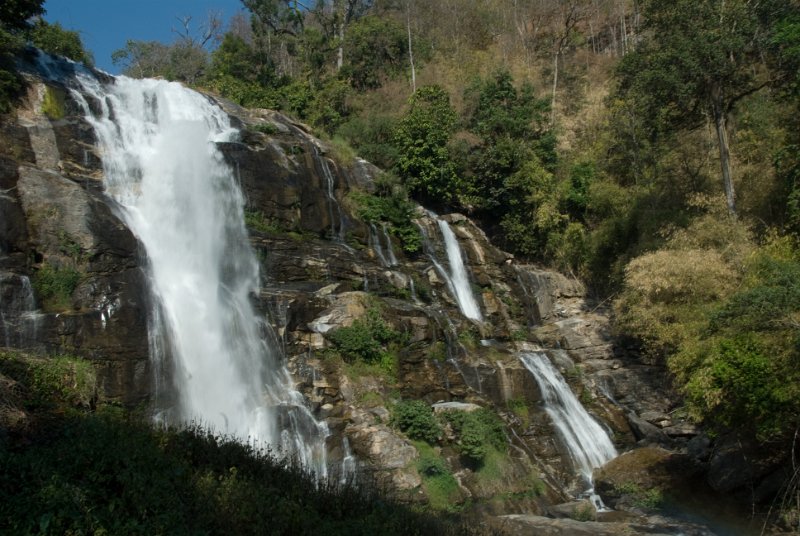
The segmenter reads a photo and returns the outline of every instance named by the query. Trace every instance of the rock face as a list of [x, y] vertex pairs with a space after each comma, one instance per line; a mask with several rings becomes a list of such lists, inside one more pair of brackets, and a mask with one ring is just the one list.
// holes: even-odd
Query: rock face
[[[434, 451], [452, 470], [457, 496], [484, 514], [544, 514], [548, 505], [568, 502], [576, 484], [576, 473], [544, 410], [536, 381], [518, 359], [521, 351], [545, 351], [591, 414], [607, 429], [619, 450], [648, 445], [683, 446], [696, 432], [669, 414], [676, 400], [665, 386], [663, 369], [645, 364], [613, 345], [607, 310], [590, 301], [581, 282], [522, 262], [493, 246], [482, 231], [462, 214], [440, 216], [453, 230], [463, 254], [471, 289], [481, 310], [483, 322], [464, 318], [447, 277], [448, 259], [435, 217], [420, 208], [415, 221], [429, 239], [424, 252], [404, 253], [399, 238], [357, 219], [352, 191], [371, 191], [377, 170], [364, 161], [340, 162], [306, 127], [270, 110], [246, 110], [224, 101], [218, 101], [242, 132], [238, 141], [218, 145], [245, 193], [251, 241], [261, 260], [263, 285], [255, 299], [273, 329], [269, 342], [282, 350], [292, 375], [318, 418], [327, 420], [331, 433], [327, 444], [334, 463], [344, 463], [350, 450], [358, 461], [359, 473], [418, 501], [425, 495], [427, 477], [418, 467], [420, 447], [391, 425], [392, 408], [399, 400], [416, 399], [435, 405], [437, 412], [489, 410], [499, 417], [508, 445], [506, 456], [486, 462], [485, 471], [464, 461], [455, 431], [448, 427]], [[94, 361], [104, 398], [133, 405], [150, 400], [153, 390], [148, 354], [148, 317], [151, 301], [139, 245], [103, 192], [101, 160], [94, 147], [93, 132], [65, 87], [30, 76], [30, 90], [18, 110], [0, 120], [0, 298], [3, 344], [45, 353], [73, 353]], [[396, 360], [389, 371], [346, 362], [334, 355], [331, 333], [363, 320], [370, 310], [377, 310], [388, 327], [404, 336], [391, 350]], [[544, 534], [597, 534], [636, 529], [602, 523], [552, 526], [546, 518], [508, 517], [501, 524], [525, 533], [535, 527]], [[46, 92], [55, 92], [64, 103], [62, 118], [46, 117], [41, 106]]]

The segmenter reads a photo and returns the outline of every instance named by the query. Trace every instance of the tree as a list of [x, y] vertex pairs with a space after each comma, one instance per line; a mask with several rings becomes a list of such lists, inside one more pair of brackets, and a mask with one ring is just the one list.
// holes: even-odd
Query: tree
[[716, 131], [721, 173], [729, 211], [735, 214], [736, 206], [729, 142], [729, 118], [736, 105], [744, 98], [774, 83], [776, 79], [763, 63], [775, 24], [790, 7], [790, 3], [779, 0], [756, 2], [745, 0], [676, 0], [672, 2], [646, 0], [643, 4], [644, 28], [647, 32], [636, 49], [624, 58], [619, 68], [620, 94], [635, 100], [642, 115], [650, 119], [650, 129], [653, 136], [675, 129], [696, 129], [710, 118]]
[[22, 87], [22, 82], [16, 71], [13, 59], [13, 55], [23, 47], [25, 42], [23, 33], [31, 27], [30, 19], [38, 15], [42, 15], [45, 11], [43, 7], [44, 0], [5, 0], [0, 5], [0, 112], [6, 112], [10, 109], [12, 100], [20, 91]]
[[399, 174], [412, 194], [437, 203], [447, 203], [455, 198], [457, 178], [454, 165], [448, 150], [448, 144], [455, 128], [457, 117], [446, 91], [438, 86], [426, 86], [418, 89], [409, 99], [410, 108], [399, 123], [394, 135], [394, 142], [398, 149], [399, 155], [396, 167]]
[[90, 65], [94, 62], [91, 54], [85, 50], [79, 34], [76, 31], [66, 30], [58, 23], [51, 24], [41, 19], [39, 19], [32, 28], [30, 32], [31, 43], [47, 53], [66, 57], [74, 61]]

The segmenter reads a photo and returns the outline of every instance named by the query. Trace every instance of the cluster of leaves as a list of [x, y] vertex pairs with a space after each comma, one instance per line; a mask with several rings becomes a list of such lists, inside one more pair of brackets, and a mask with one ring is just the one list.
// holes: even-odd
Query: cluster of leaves
[[40, 17], [45, 11], [43, 7], [44, 0], [7, 0], [0, 9], [0, 114], [9, 110], [13, 100], [21, 91], [23, 85], [14, 65], [14, 56], [22, 54], [25, 44], [29, 42], [48, 53], [62, 55], [74, 60], [91, 64], [93, 58], [84, 48], [78, 33], [64, 29], [57, 23], [51, 24], [39, 18], [32, 22], [35, 17]]
[[363, 364], [369, 366], [377, 366], [381, 372], [389, 377], [395, 376], [396, 362], [396, 348], [405, 338], [404, 334], [396, 330], [383, 319], [379, 307], [370, 307], [364, 316], [355, 320], [352, 325], [339, 328], [326, 334], [335, 349], [348, 364], [355, 365]]
[[357, 206], [357, 214], [363, 221], [380, 225], [386, 225], [389, 232], [401, 241], [403, 250], [407, 253], [418, 253], [422, 246], [422, 237], [420, 231], [413, 221], [415, 214], [415, 204], [409, 200], [403, 188], [392, 184], [384, 178], [377, 181], [379, 187], [375, 194], [360, 192], [354, 192], [352, 196]]
[[367, 489], [330, 482], [319, 483], [299, 467], [278, 461], [269, 453], [199, 428], [156, 430], [140, 420], [107, 410], [96, 414], [61, 418], [26, 445], [0, 443], [0, 531], [17, 534], [199, 534], [203, 533], [272, 534], [377, 534], [463, 533], [456, 522], [416, 513]]
[[437, 442], [442, 433], [442, 429], [433, 412], [430, 405], [420, 400], [411, 400], [407, 401], [399, 401], [392, 410], [391, 424], [399, 429], [406, 434], [409, 438], [424, 441], [430, 444]]
[[457, 445], [462, 456], [470, 463], [480, 465], [491, 448], [503, 452], [507, 449], [507, 442], [502, 421], [498, 418], [496, 414], [484, 408], [469, 412], [461, 411], [449, 411], [444, 413], [444, 418], [450, 425], [457, 436]]
[[72, 295], [81, 279], [81, 273], [73, 268], [66, 266], [57, 267], [45, 262], [40, 269], [34, 274], [32, 284], [37, 296], [42, 302], [46, 310], [63, 310], [70, 307]]
[[14, 352], [4, 351], [0, 353], [0, 373], [25, 387], [20, 403], [25, 409], [32, 410], [52, 408], [64, 404], [70, 407], [89, 407], [96, 397], [97, 384], [93, 366], [89, 362], [79, 358], [68, 356], [57, 356], [45, 358], [35, 358]]

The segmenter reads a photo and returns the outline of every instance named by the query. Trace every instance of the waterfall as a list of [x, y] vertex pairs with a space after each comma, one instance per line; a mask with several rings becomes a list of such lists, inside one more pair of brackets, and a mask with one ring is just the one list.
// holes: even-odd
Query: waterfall
[[374, 252], [380, 262], [381, 266], [386, 267], [390, 267], [391, 265], [384, 254], [383, 249], [381, 245], [376, 226], [372, 222], [369, 225], [370, 232], [368, 240], [368, 245]]
[[423, 236], [424, 246], [427, 254], [437, 271], [445, 281], [449, 290], [456, 300], [463, 315], [473, 320], [482, 321], [482, 316], [472, 291], [459, 245], [454, 233], [447, 222], [441, 219], [435, 214], [428, 211], [428, 216], [436, 220], [443, 237], [450, 270], [446, 270], [438, 260], [424, 226], [417, 224]]
[[[334, 192], [334, 178], [327, 160], [319, 151], [314, 144], [314, 159], [318, 162], [323, 174], [325, 181], [326, 192], [329, 217], [331, 224], [331, 238], [343, 243], [345, 226], [344, 219], [344, 215]], [[336, 219], [338, 219], [339, 229], [337, 234], [336, 227]], [[338, 217], [334, 218], [334, 208]]]
[[468, 278], [460, 247], [454, 233], [447, 222], [441, 219], [437, 219], [438, 224], [442, 233], [444, 240], [450, 268], [450, 280], [453, 288], [460, 308], [463, 314], [468, 318], [480, 321], [482, 320], [482, 315], [472, 292], [471, 286]]
[[390, 237], [388, 233], [386, 224], [384, 223], [382, 226], [382, 233], [386, 242], [386, 250], [388, 257], [389, 266], [396, 266], [399, 264], [395, 255], [392, 242]]
[[9, 347], [29, 348], [37, 345], [37, 336], [41, 314], [37, 311], [33, 291], [30, 280], [27, 276], [10, 273], [0, 273], [0, 325], [2, 329], [4, 346]]
[[591, 493], [592, 489], [592, 473], [594, 469], [600, 467], [615, 457], [617, 453], [609, 437], [600, 425], [589, 415], [575, 396], [561, 375], [543, 352], [520, 353], [521, 361], [534, 377], [541, 391], [546, 412], [550, 417], [576, 469]]
[[71, 91], [95, 130], [103, 160], [105, 191], [115, 200], [125, 221], [144, 246], [154, 306], [150, 316], [150, 347], [155, 368], [168, 371], [174, 404], [172, 408], [157, 408], [168, 422], [181, 423], [193, 421], [260, 446], [271, 446], [296, 459], [320, 478], [327, 475], [325, 441], [328, 426], [314, 419], [275, 348], [264, 342], [274, 340], [250, 303], [259, 290], [259, 267], [244, 225], [242, 191], [215, 144], [237, 136], [226, 114], [206, 97], [173, 82], [119, 78], [105, 86], [87, 72], [79, 71], [76, 76], [82, 91]]

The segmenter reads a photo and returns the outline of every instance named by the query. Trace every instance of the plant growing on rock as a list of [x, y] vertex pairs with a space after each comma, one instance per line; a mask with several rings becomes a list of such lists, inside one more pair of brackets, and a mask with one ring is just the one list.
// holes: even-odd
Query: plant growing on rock
[[391, 424], [399, 429], [403, 432], [410, 438], [425, 441], [431, 444], [435, 443], [442, 434], [442, 430], [440, 425], [437, 421], [429, 405], [423, 401], [419, 400], [413, 400], [409, 401], [401, 401], [394, 407], [392, 413]]
[[445, 420], [450, 424], [457, 436], [458, 449], [461, 454], [468, 462], [480, 465], [484, 460], [490, 448], [500, 451], [505, 451], [507, 444], [502, 422], [494, 413], [487, 409], [482, 408], [472, 412], [458, 411], [448, 411], [444, 413]]

